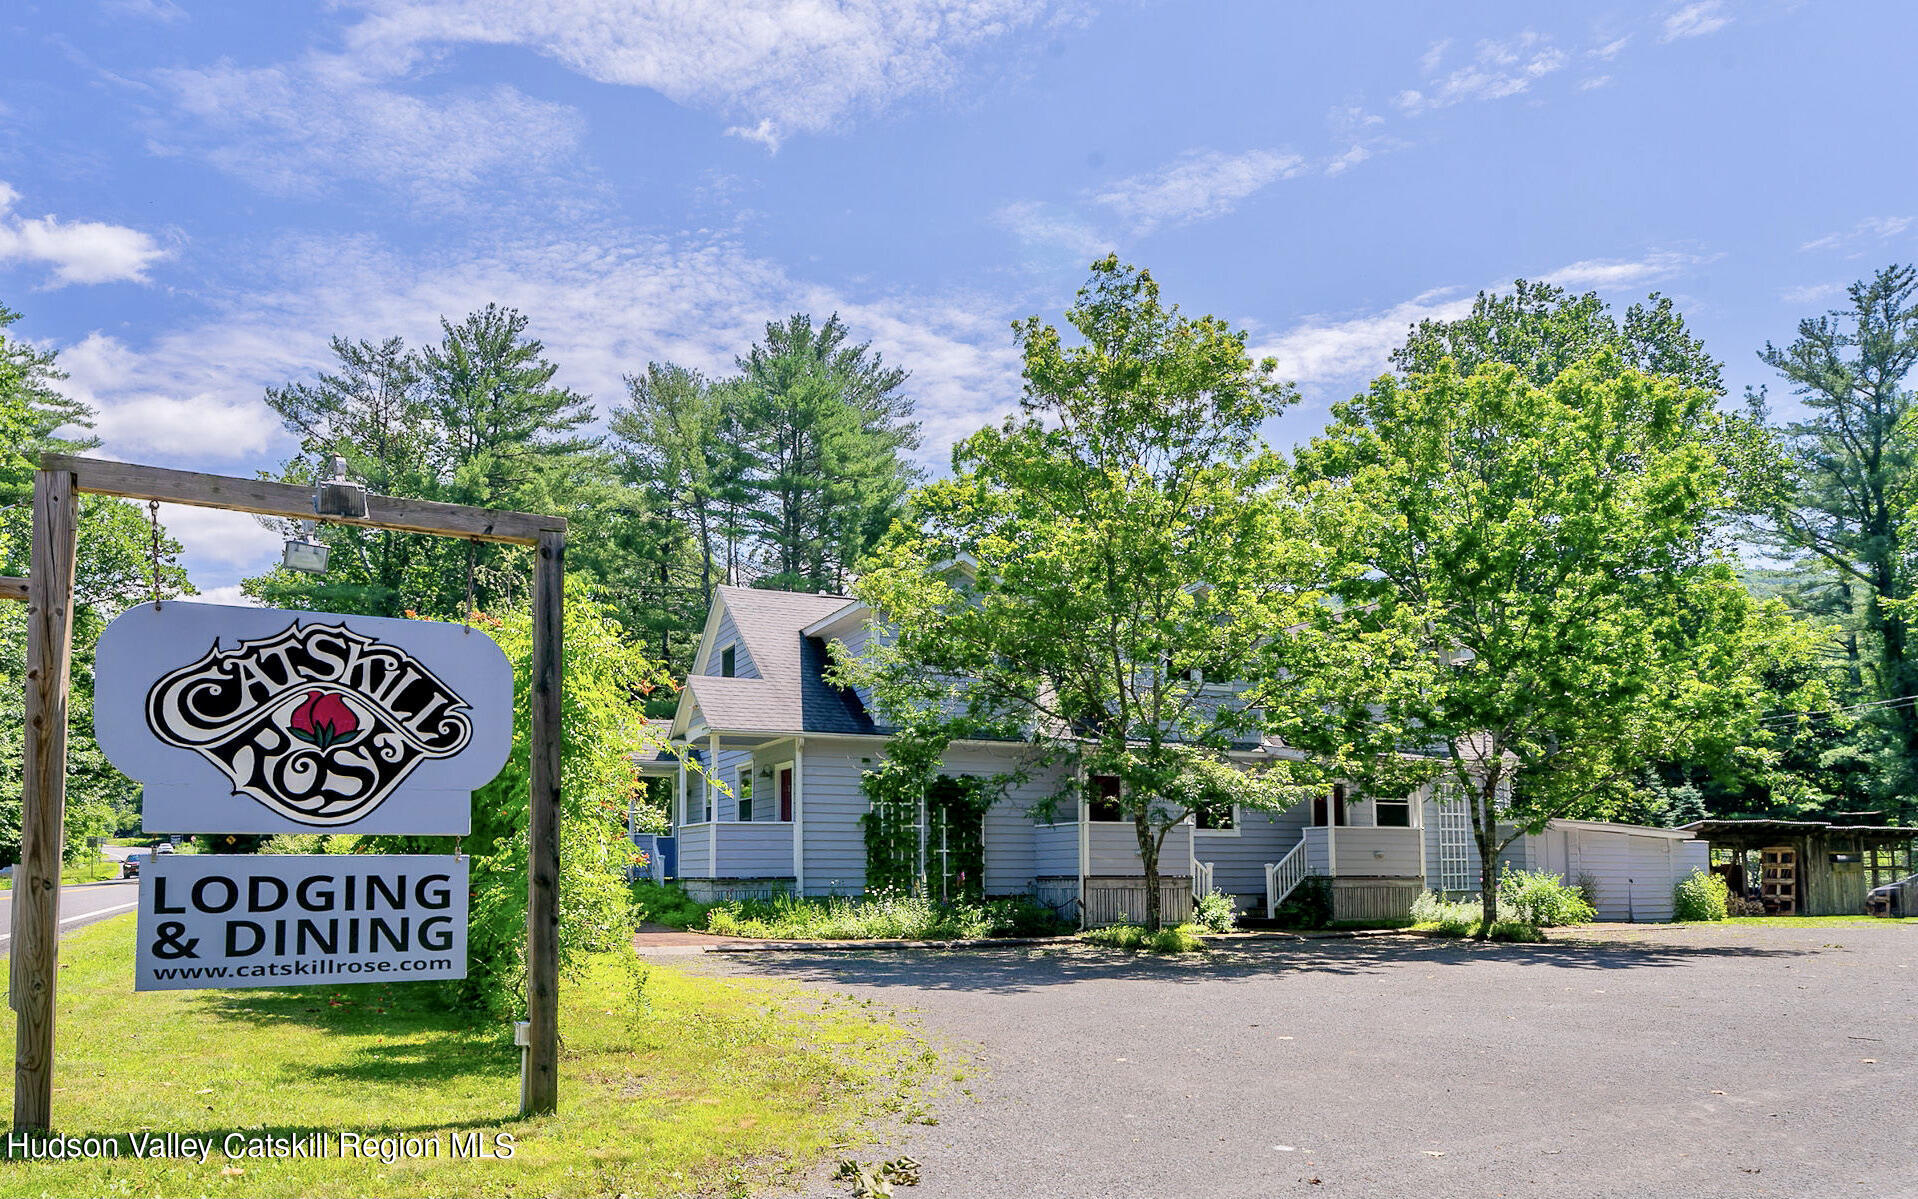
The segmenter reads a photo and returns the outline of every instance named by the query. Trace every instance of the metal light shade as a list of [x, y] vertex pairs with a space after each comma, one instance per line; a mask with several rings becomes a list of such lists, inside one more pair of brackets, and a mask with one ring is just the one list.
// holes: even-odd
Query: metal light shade
[[290, 539], [284, 544], [283, 565], [286, 569], [318, 574], [326, 572], [329, 548], [326, 544], [316, 541], [296, 538]]

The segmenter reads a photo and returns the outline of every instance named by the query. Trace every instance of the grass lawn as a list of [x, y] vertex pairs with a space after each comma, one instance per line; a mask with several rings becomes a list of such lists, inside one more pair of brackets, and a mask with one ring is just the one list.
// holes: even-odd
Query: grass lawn
[[[61, 879], [63, 885], [112, 880], [120, 878], [120, 863], [103, 856], [95, 861], [63, 865]], [[13, 885], [12, 875], [0, 879], [0, 890], [11, 890]]]
[[[0, 1162], [0, 1195], [442, 1195], [481, 1196], [736, 1194], [794, 1184], [813, 1163], [863, 1136], [856, 1130], [868, 1121], [931, 1120], [921, 1098], [939, 1057], [873, 1005], [780, 984], [711, 980], [608, 955], [562, 990], [561, 1112], [552, 1117], [518, 1120], [518, 1058], [509, 1025], [477, 1024], [404, 989], [380, 985], [210, 992], [132, 993], [132, 915], [83, 928], [63, 941], [54, 1101], [57, 1134], [117, 1138], [119, 1160]], [[229, 1160], [218, 1146], [227, 1134], [294, 1136], [319, 1132], [375, 1135], [421, 1137], [438, 1146], [438, 1160]], [[209, 1160], [132, 1158], [133, 1135], [143, 1132], [213, 1136]], [[451, 1133], [512, 1134], [512, 1159], [449, 1159]]]

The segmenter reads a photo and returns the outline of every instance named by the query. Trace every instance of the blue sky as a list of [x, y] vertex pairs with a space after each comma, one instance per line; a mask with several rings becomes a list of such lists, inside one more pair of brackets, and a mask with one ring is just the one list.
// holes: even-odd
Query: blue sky
[[[1844, 283], [1915, 252], [1909, 48], [1918, 44], [1918, 5], [1714, 0], [1644, 4], [1045, 3], [1040, 0], [671, 0], [549, 0], [540, 6], [441, 0], [210, 4], [187, 0], [17, 1], [0, 12], [0, 300], [27, 315], [15, 331], [59, 352], [73, 392], [98, 406], [104, 454], [241, 475], [279, 466], [293, 447], [259, 396], [323, 363], [328, 336], [431, 338], [437, 321], [497, 300], [526, 310], [568, 382], [609, 407], [649, 358], [723, 370], [771, 317], [837, 310], [891, 360], [909, 368], [934, 467], [954, 440], [1007, 410], [1019, 392], [1009, 321], [1036, 311], [1057, 320], [1092, 258], [1110, 248], [1153, 270], [1174, 301], [1237, 321], [1305, 395], [1273, 432], [1282, 445], [1310, 436], [1333, 401], [1374, 375], [1413, 319], [1459, 312], [1477, 289], [1544, 277], [1627, 301], [1655, 288], [1673, 296], [1727, 367], [1733, 393], [1768, 378], [1753, 351], [1840, 298]], [[202, 588], [227, 589], [277, 556], [278, 536], [245, 517], [180, 509], [165, 513]]]

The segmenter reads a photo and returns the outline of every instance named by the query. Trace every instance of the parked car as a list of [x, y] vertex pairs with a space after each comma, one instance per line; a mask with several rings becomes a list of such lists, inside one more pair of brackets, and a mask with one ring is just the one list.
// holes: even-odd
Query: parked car
[[176, 852], [176, 847], [170, 842], [164, 842], [155, 847], [155, 852], [159, 854], [172, 854]]

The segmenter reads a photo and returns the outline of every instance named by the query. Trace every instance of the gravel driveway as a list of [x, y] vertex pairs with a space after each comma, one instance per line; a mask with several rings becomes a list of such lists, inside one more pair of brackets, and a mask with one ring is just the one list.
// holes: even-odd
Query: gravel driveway
[[916, 1011], [925, 1025], [968, 1061], [966, 1078], [939, 1101], [940, 1123], [861, 1154], [868, 1161], [906, 1151], [922, 1163], [924, 1183], [900, 1196], [1455, 1196], [1918, 1196], [1918, 926], [1869, 923], [1831, 927], [1604, 928], [1542, 946], [1481, 946], [1408, 937], [1261, 944], [1199, 960], [1151, 960], [1092, 950], [707, 955], [672, 963], [705, 972], [788, 977]]

